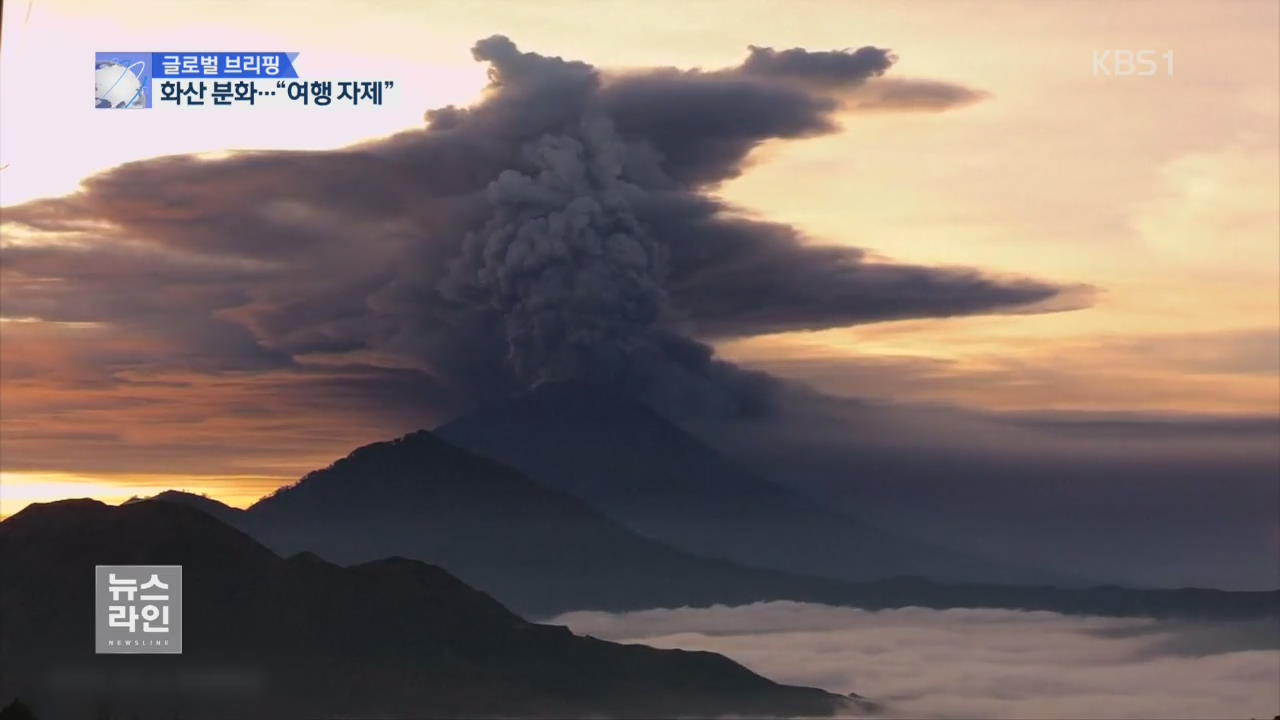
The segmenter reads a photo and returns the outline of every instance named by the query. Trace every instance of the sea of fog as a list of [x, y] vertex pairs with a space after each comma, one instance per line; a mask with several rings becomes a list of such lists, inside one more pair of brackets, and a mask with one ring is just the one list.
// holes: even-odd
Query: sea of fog
[[723, 653], [759, 673], [780, 682], [819, 687], [838, 693], [856, 692], [883, 705], [885, 715], [936, 718], [1271, 718], [1280, 712], [1280, 624], [1275, 621], [1206, 623], [1129, 618], [1077, 617], [1048, 612], [987, 609], [934, 610], [918, 608], [871, 611], [796, 602], [769, 602], [735, 607], [660, 609], [620, 613], [587, 611], [567, 613], [548, 621], [603, 639]]

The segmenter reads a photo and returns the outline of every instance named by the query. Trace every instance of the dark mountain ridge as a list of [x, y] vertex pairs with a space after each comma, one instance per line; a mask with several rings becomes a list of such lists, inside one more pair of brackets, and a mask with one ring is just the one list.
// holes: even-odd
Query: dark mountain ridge
[[482, 408], [435, 430], [445, 440], [520, 470], [537, 483], [573, 495], [640, 534], [702, 556], [725, 559], [738, 564], [850, 581], [866, 581], [906, 575], [927, 577], [939, 581], [1066, 585], [1064, 578], [1039, 570], [1006, 566], [900, 536], [832, 510], [743, 469], [645, 405], [608, 388], [575, 382], [546, 384], [504, 403]]
[[[284, 560], [252, 539], [203, 512], [172, 502], [142, 501], [114, 507], [87, 499], [30, 506], [0, 524], [0, 665], [0, 706], [19, 696], [41, 717], [174, 717], [193, 718], [587, 716], [652, 717], [746, 715], [824, 715], [853, 709], [852, 701], [817, 690], [778, 685], [712, 653], [659, 650], [575, 636], [565, 628], [529, 623], [438, 567], [395, 557], [343, 568], [306, 553]], [[93, 567], [98, 564], [179, 564], [183, 566], [184, 652], [180, 655], [95, 655], [93, 651]]]
[[618, 610], [795, 600], [875, 609], [906, 606], [1041, 609], [1077, 614], [1207, 617], [1229, 618], [1280, 615], [1280, 593], [1236, 593], [1194, 589], [1174, 591], [1095, 587], [1070, 589], [986, 584], [944, 584], [922, 578], [900, 577], [857, 583], [740, 566], [726, 561], [700, 557], [634, 534], [576, 498], [541, 487], [514, 470], [452, 446], [423, 430], [396, 440], [368, 445], [241, 511], [200, 496], [166, 492], [156, 499], [191, 504], [244, 530], [283, 556], [307, 550], [340, 564], [358, 563], [397, 554], [439, 565], [521, 613], [541, 617], [579, 609]]
[[242, 513], [219, 511], [224, 517], [283, 555], [308, 550], [342, 565], [400, 554], [438, 564], [524, 614], [546, 616], [574, 608], [629, 609], [717, 603], [744, 603], [780, 597], [829, 596], [838, 590], [838, 583], [749, 568], [689, 554], [635, 534], [573, 496], [542, 487], [512, 469], [453, 446], [422, 430], [395, 440], [368, 445], [259, 501]]

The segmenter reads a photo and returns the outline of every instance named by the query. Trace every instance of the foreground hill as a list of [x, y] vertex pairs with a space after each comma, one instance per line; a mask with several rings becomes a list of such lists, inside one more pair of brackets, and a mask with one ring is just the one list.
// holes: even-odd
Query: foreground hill
[[[565, 628], [532, 624], [437, 567], [396, 557], [344, 568], [305, 554], [284, 560], [245, 535], [202, 512], [174, 503], [144, 501], [113, 508], [88, 499], [31, 506], [0, 524], [0, 707], [19, 696], [41, 717], [238, 718], [345, 717], [625, 716], [820, 715], [853, 710], [849, 700], [817, 690], [778, 685], [712, 653], [659, 650], [575, 636]], [[93, 577], [95, 564], [179, 564], [183, 566], [184, 652], [180, 655], [95, 655], [93, 651]]]

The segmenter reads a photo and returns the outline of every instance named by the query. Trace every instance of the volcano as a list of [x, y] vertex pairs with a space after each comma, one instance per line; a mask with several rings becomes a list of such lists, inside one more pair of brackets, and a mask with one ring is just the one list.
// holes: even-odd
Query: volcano
[[439, 437], [520, 470], [541, 485], [573, 495], [640, 534], [696, 554], [745, 565], [849, 581], [867, 581], [907, 575], [954, 582], [1041, 583], [1054, 579], [1044, 573], [1009, 567], [903, 537], [830, 509], [741, 468], [644, 404], [604, 387], [571, 382], [546, 384], [504, 403], [483, 408], [436, 429]]

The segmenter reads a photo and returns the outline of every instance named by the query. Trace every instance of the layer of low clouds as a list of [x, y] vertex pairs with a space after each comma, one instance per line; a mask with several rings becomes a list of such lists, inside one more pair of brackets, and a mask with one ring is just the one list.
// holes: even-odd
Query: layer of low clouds
[[737, 607], [662, 609], [626, 613], [574, 612], [550, 620], [580, 633], [617, 641], [720, 652], [772, 679], [845, 693], [856, 692], [881, 705], [883, 716], [933, 718], [1270, 718], [1280, 711], [1280, 626], [1274, 622], [1203, 624], [1127, 618], [1073, 617], [1054, 613], [983, 609], [931, 610], [912, 608], [874, 612], [794, 602], [770, 602]]

